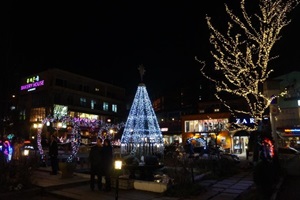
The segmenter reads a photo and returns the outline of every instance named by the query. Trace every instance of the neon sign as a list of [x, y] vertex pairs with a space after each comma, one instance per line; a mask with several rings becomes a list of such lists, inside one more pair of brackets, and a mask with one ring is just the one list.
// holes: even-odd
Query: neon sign
[[27, 78], [26, 80], [26, 84], [21, 86], [21, 91], [23, 90], [27, 90], [28, 92], [31, 91], [36, 90], [36, 88], [44, 85], [44, 80], [40, 80], [39, 76], [33, 76], [35, 77]]

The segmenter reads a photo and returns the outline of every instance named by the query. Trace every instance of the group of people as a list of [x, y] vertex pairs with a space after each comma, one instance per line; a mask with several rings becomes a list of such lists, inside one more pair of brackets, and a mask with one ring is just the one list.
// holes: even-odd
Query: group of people
[[[90, 168], [90, 187], [92, 191], [93, 191], [95, 187], [96, 178], [97, 176], [97, 184], [98, 190], [109, 191], [111, 190], [111, 178], [110, 178], [113, 165], [113, 149], [111, 145], [111, 143], [109, 139], [104, 139], [104, 140], [100, 137], [98, 137], [97, 140], [96, 145], [92, 147], [89, 154]], [[105, 185], [103, 189], [102, 181], [102, 177], [105, 177]]]
[[[111, 178], [110, 178], [113, 165], [113, 149], [111, 143], [109, 139], [104, 139], [104, 142], [101, 137], [97, 137], [96, 145], [92, 147], [89, 154], [90, 168], [90, 186], [91, 190], [95, 190], [96, 179], [97, 177], [97, 182], [98, 190], [110, 191], [111, 189]], [[51, 139], [49, 149], [49, 154], [51, 162], [52, 171], [50, 174], [55, 176], [58, 172], [58, 146], [57, 141], [55, 135], [51, 135]], [[103, 188], [102, 181], [102, 177], [105, 177], [105, 185]]]

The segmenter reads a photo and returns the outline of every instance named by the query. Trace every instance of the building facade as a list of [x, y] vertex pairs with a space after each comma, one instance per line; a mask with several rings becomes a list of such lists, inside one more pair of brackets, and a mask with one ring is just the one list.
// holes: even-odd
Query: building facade
[[[112, 123], [117, 123], [125, 121], [126, 108], [125, 107], [125, 89], [117, 86], [92, 79], [66, 71], [55, 68], [47, 70], [25, 77], [21, 80], [20, 91], [18, 102], [19, 118], [22, 123], [22, 131], [25, 138], [32, 139], [36, 132], [36, 126], [37, 128], [48, 115], [58, 119], [62, 116], [66, 116], [80, 118], [84, 118], [92, 120], [101, 120]], [[96, 135], [97, 130], [93, 130], [89, 127], [81, 127], [82, 135], [84, 137], [90, 138]], [[53, 129], [47, 128], [46, 133]]]
[[268, 94], [268, 96], [278, 95], [276, 99], [272, 103], [270, 107], [270, 112], [272, 127], [274, 133], [273, 135], [275, 138], [278, 146], [291, 146], [296, 148], [300, 148], [300, 71], [294, 71], [289, 73], [276, 77], [268, 81], [264, 86], [264, 92]]

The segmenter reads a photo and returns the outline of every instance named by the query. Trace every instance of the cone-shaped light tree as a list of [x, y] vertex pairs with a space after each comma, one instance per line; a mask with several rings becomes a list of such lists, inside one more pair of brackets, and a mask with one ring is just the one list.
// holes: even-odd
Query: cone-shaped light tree
[[[138, 158], [142, 156], [152, 155], [156, 155], [163, 156], [164, 146], [162, 134], [158, 123], [156, 115], [153, 108], [144, 83], [140, 83], [138, 86], [137, 91], [134, 98], [124, 129], [121, 140], [121, 155], [132, 155]], [[139, 70], [141, 75], [141, 79], [143, 82], [143, 76], [145, 72], [143, 65], [140, 65]]]

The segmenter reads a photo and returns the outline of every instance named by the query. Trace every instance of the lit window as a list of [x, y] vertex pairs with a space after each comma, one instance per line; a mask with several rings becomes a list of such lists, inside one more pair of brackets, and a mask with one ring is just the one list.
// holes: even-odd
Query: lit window
[[112, 111], [116, 113], [117, 111], [117, 106], [118, 105], [114, 104], [112, 106]]
[[86, 105], [86, 98], [82, 98], [81, 96], [80, 101], [80, 105], [85, 107]]
[[91, 109], [95, 109], [96, 101], [95, 100], [91, 100]]
[[109, 105], [107, 102], [103, 102], [103, 109], [104, 111], [108, 111]]

